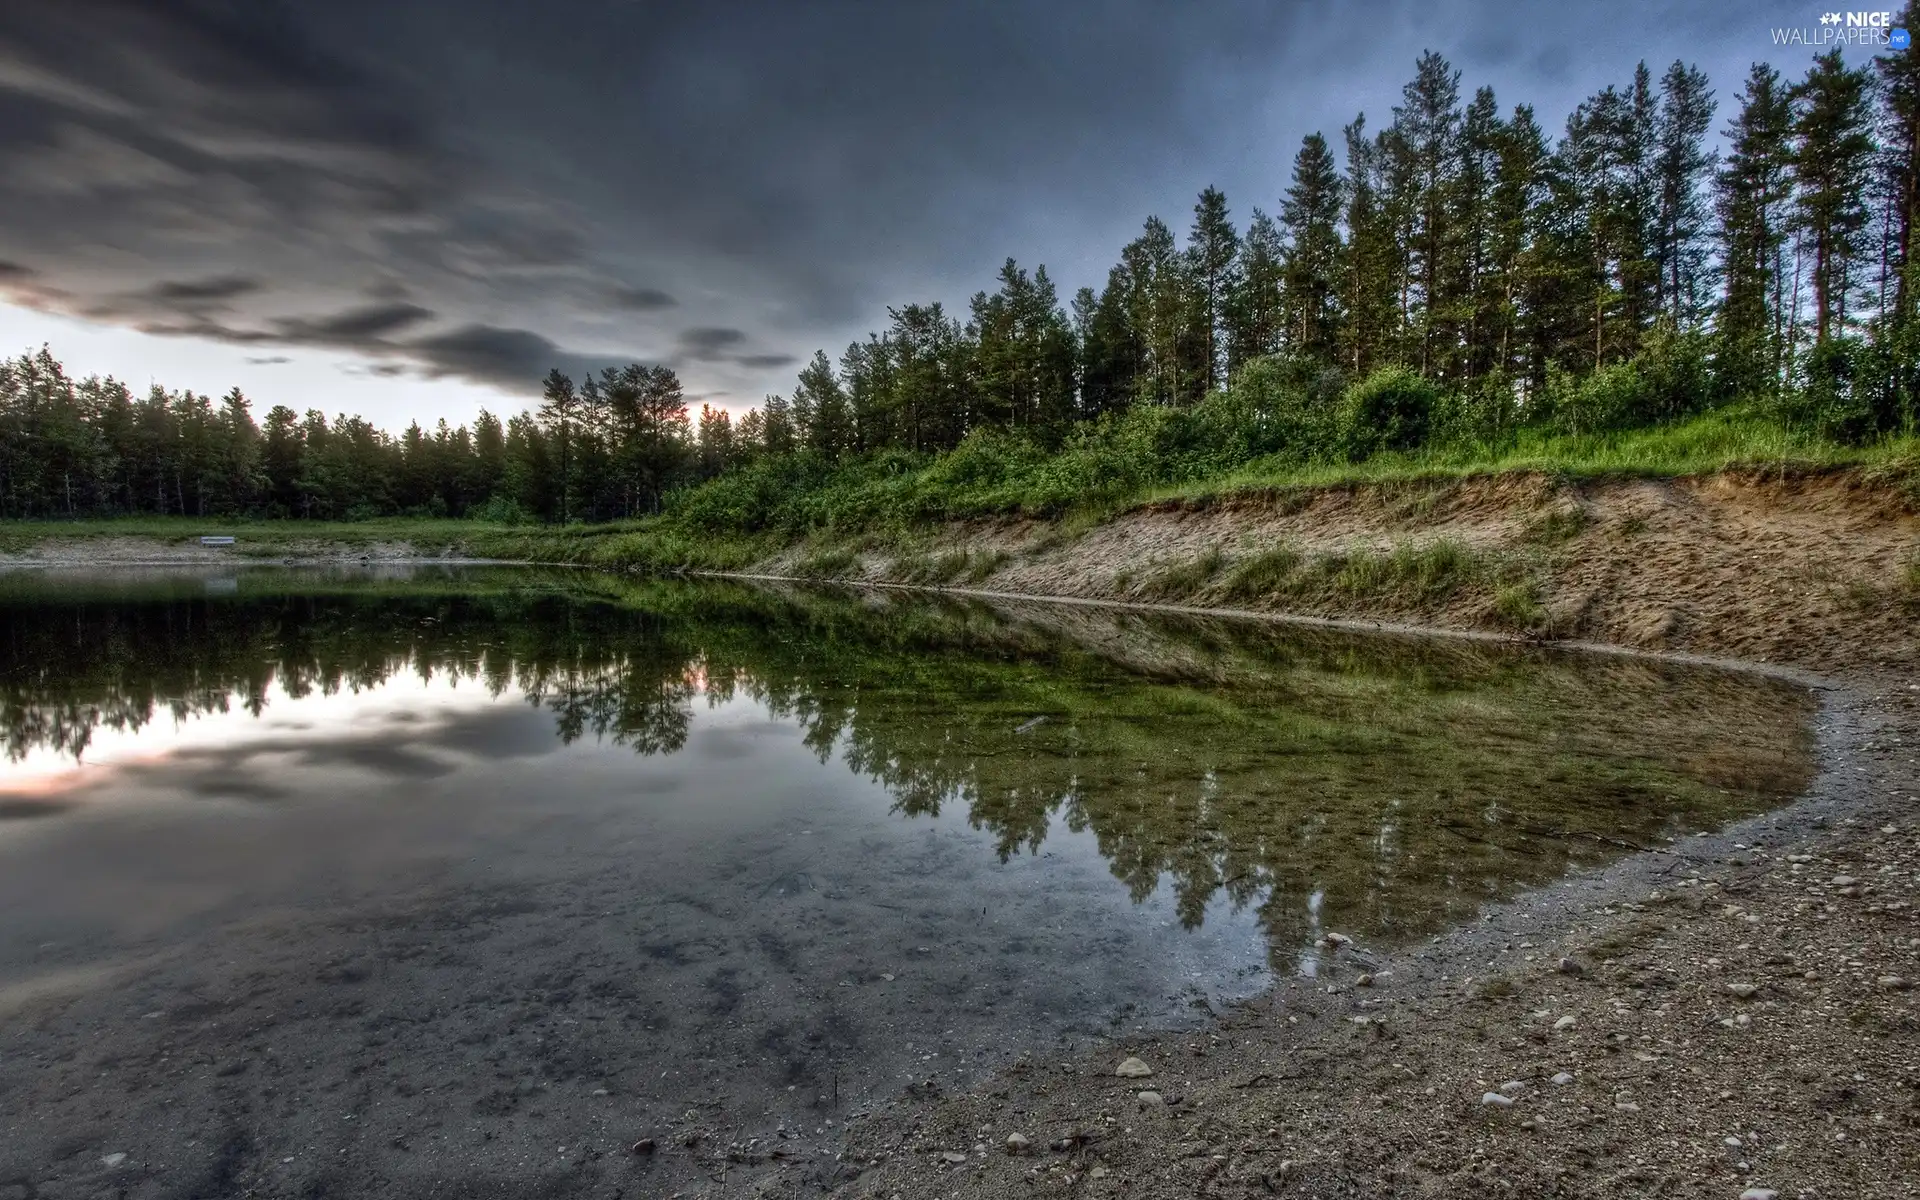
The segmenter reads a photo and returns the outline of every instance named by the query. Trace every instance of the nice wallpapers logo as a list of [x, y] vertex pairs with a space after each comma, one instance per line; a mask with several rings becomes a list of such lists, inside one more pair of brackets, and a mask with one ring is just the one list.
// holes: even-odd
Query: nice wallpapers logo
[[1857, 11], [1825, 11], [1819, 14], [1817, 25], [1805, 27], [1777, 27], [1772, 30], [1774, 45], [1801, 45], [1819, 48], [1846, 47], [1850, 46], [1871, 48], [1886, 47], [1895, 50], [1907, 50], [1911, 43], [1909, 30], [1893, 27], [1893, 14], [1888, 11], [1861, 10]]

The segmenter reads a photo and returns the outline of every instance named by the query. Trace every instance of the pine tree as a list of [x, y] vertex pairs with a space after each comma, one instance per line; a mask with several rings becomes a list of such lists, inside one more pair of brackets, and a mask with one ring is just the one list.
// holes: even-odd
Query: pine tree
[[[580, 404], [570, 377], [554, 367], [544, 381], [539, 417], [545, 436], [545, 451], [558, 461], [558, 508], [562, 522], [570, 520], [574, 481], [573, 477], [575, 434]], [[590, 376], [585, 382], [597, 392], [595, 382]]]
[[1464, 112], [1458, 140], [1458, 160], [1451, 185], [1455, 232], [1443, 277], [1449, 281], [1438, 306], [1438, 316], [1449, 337], [1439, 371], [1442, 377], [1471, 380], [1487, 373], [1494, 363], [1490, 332], [1496, 323], [1499, 295], [1493, 268], [1496, 235], [1493, 201], [1499, 175], [1499, 162], [1503, 131], [1493, 90], [1480, 87]]
[[291, 515], [301, 506], [298, 482], [303, 451], [298, 413], [284, 405], [275, 405], [268, 413], [264, 434], [262, 465], [269, 504], [279, 515]]
[[1169, 228], [1157, 218], [1149, 218], [1141, 235], [1123, 249], [1122, 262], [1128, 293], [1125, 304], [1128, 323], [1141, 339], [1142, 361], [1136, 384], [1136, 398], [1147, 403], [1170, 404], [1181, 398], [1180, 347], [1187, 290], [1182, 263]]
[[1363, 115], [1344, 128], [1347, 164], [1345, 224], [1349, 235], [1344, 261], [1342, 297], [1345, 308], [1340, 353], [1341, 364], [1357, 377], [1384, 361], [1394, 361], [1393, 340], [1399, 329], [1398, 315], [1404, 275], [1393, 207], [1389, 204], [1388, 134], [1368, 139]]
[[735, 433], [731, 417], [727, 410], [703, 403], [696, 427], [696, 452], [701, 478], [708, 479], [716, 477], [730, 468], [735, 460]]
[[831, 461], [836, 460], [851, 448], [853, 437], [852, 419], [845, 392], [830, 362], [823, 351], [816, 351], [814, 358], [800, 373], [792, 401], [796, 419], [808, 447]]
[[[1229, 377], [1255, 358], [1280, 352], [1288, 323], [1284, 305], [1288, 247], [1271, 216], [1255, 206], [1241, 247], [1234, 291], [1228, 302], [1227, 356]], [[1324, 279], [1326, 311], [1330, 315], [1337, 310], [1338, 264], [1335, 260]], [[1332, 330], [1329, 326], [1321, 355], [1330, 357]], [[1338, 223], [1338, 175], [1334, 179], [1334, 221]], [[1333, 231], [1335, 254], [1339, 248], [1337, 227]]]
[[[1882, 140], [1886, 152], [1893, 197], [1893, 229], [1889, 238], [1889, 269], [1894, 277], [1892, 306], [1895, 325], [1903, 327], [1913, 320], [1915, 281], [1912, 277], [1912, 244], [1916, 225], [1920, 225], [1920, 55], [1909, 52], [1878, 56], [1875, 61], [1884, 108]], [[1910, 30], [1920, 23], [1920, 11], [1910, 2], [1894, 24]]]
[[1315, 132], [1305, 137], [1294, 161], [1292, 180], [1281, 205], [1280, 226], [1286, 240], [1283, 255], [1284, 301], [1288, 342], [1295, 351], [1324, 361], [1332, 356], [1341, 247], [1338, 229], [1342, 191], [1337, 165], [1323, 136]]
[[1795, 112], [1792, 134], [1792, 161], [1796, 185], [1795, 224], [1807, 237], [1812, 255], [1810, 275], [1813, 291], [1816, 345], [1846, 326], [1849, 276], [1868, 216], [1863, 200], [1873, 144], [1871, 136], [1870, 79], [1865, 71], [1846, 68], [1839, 49], [1817, 56], [1807, 77], [1793, 89]]
[[1715, 178], [1715, 207], [1724, 290], [1716, 327], [1717, 361], [1723, 388], [1733, 394], [1770, 394], [1781, 382], [1785, 299], [1782, 276], [1791, 186], [1791, 101], [1777, 71], [1764, 63], [1753, 65], [1737, 113], [1725, 134], [1729, 149], [1728, 159]]
[[507, 463], [504, 427], [498, 417], [483, 408], [475, 419], [472, 438], [473, 476], [470, 488], [470, 504], [482, 503], [503, 490]]
[[1076, 297], [1074, 307], [1075, 336], [1078, 344], [1079, 415], [1085, 419], [1124, 411], [1140, 392], [1145, 359], [1145, 345], [1132, 319], [1132, 299], [1135, 289], [1127, 263], [1111, 268], [1106, 285], [1096, 300], [1091, 289], [1083, 289]]
[[766, 453], [773, 456], [781, 456], [791, 453], [797, 444], [791, 417], [790, 405], [785, 397], [779, 394], [770, 394], [764, 398], [760, 411], [762, 419], [762, 432], [761, 443]]
[[1429, 50], [1417, 62], [1415, 79], [1403, 88], [1403, 103], [1394, 109], [1394, 137], [1386, 147], [1392, 159], [1404, 155], [1404, 170], [1393, 173], [1405, 189], [1407, 286], [1403, 291], [1403, 319], [1415, 351], [1414, 359], [1422, 373], [1434, 370], [1436, 354], [1444, 355], [1444, 311], [1451, 282], [1445, 274], [1454, 228], [1450, 205], [1453, 171], [1458, 158], [1456, 144], [1461, 118], [1458, 103], [1459, 73], [1440, 55]]
[[1533, 319], [1547, 274], [1542, 268], [1543, 249], [1535, 236], [1549, 191], [1551, 158], [1544, 135], [1529, 106], [1520, 105], [1497, 132], [1496, 165], [1488, 219], [1490, 243], [1486, 293], [1489, 298], [1488, 340], [1495, 370], [1533, 387], [1544, 380], [1545, 362], [1533, 351], [1542, 343]]
[[1211, 185], [1202, 192], [1194, 208], [1194, 219], [1185, 252], [1185, 274], [1191, 286], [1191, 311], [1188, 321], [1187, 342], [1195, 361], [1182, 392], [1191, 399], [1210, 392], [1223, 385], [1226, 365], [1226, 317], [1229, 300], [1235, 291], [1240, 239], [1232, 222], [1224, 193]]
[[1710, 264], [1706, 204], [1701, 192], [1715, 165], [1715, 156], [1704, 145], [1716, 107], [1705, 74], [1676, 60], [1661, 79], [1655, 170], [1657, 201], [1657, 229], [1654, 253], [1660, 276], [1658, 310], [1681, 329], [1700, 324], [1708, 307], [1706, 291]]

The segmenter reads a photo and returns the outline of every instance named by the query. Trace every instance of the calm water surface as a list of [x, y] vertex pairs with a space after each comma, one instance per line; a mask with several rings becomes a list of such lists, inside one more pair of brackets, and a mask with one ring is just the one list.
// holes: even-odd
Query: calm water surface
[[1187, 1017], [1261, 988], [1275, 973], [1320, 970], [1312, 942], [1329, 928], [1381, 947], [1423, 936], [1570, 869], [1784, 802], [1810, 778], [1809, 697], [1786, 685], [1715, 671], [1506, 648], [1035, 605], [1009, 607], [499, 568], [309, 571], [257, 568], [222, 575], [21, 573], [0, 580], [0, 1187], [104, 1184], [154, 1197], [220, 1188], [307, 1194], [536, 1186], [558, 1193], [699, 1173], [699, 1149], [636, 1165], [625, 1144], [698, 1128], [817, 1156], [838, 1120], [910, 1087], [951, 1086], [1015, 1052]]

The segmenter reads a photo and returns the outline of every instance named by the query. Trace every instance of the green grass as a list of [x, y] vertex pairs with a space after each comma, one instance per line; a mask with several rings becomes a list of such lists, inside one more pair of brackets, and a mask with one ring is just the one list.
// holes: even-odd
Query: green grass
[[977, 551], [968, 547], [936, 554], [906, 553], [895, 558], [889, 574], [902, 581], [922, 585], [938, 585], [957, 583], [976, 584], [985, 580], [1009, 560], [1009, 554], [998, 550]]
[[1463, 478], [1525, 471], [1569, 478], [1686, 476], [1735, 469], [1799, 470], [1853, 466], [1876, 466], [1903, 480], [1920, 480], [1920, 436], [1894, 437], [1863, 446], [1842, 445], [1741, 409], [1726, 409], [1663, 426], [1605, 434], [1572, 435], [1522, 429], [1510, 446], [1495, 450], [1480, 446], [1433, 447], [1410, 453], [1380, 453], [1358, 462], [1293, 464], [1261, 461], [1222, 476], [1152, 491], [1145, 500], [1220, 498], [1249, 491]]
[[1591, 516], [1585, 509], [1576, 507], [1568, 509], [1554, 509], [1536, 517], [1528, 523], [1524, 535], [1525, 540], [1538, 544], [1550, 546], [1563, 543], [1576, 537], [1591, 525]]
[[1524, 579], [1499, 587], [1494, 596], [1493, 613], [1502, 624], [1517, 631], [1532, 632], [1544, 631], [1549, 622], [1549, 616], [1541, 598], [1541, 590], [1536, 580]]
[[808, 578], [825, 579], [845, 578], [860, 565], [859, 553], [848, 545], [814, 548], [809, 551], [796, 563], [794, 570], [797, 575]]
[[1390, 548], [1307, 554], [1292, 546], [1277, 546], [1232, 560], [1217, 548], [1190, 559], [1156, 565], [1140, 576], [1123, 572], [1115, 578], [1118, 587], [1152, 599], [1258, 604], [1264, 602], [1352, 605], [1405, 608], [1445, 603], [1464, 591], [1482, 589], [1489, 593], [1525, 576], [1525, 567], [1510, 555], [1482, 553], [1454, 539], [1407, 540]]
[[1201, 593], [1219, 572], [1225, 561], [1225, 555], [1217, 546], [1194, 558], [1158, 567], [1142, 580], [1139, 589], [1141, 594], [1154, 599], [1171, 601], [1193, 598]]
[[1281, 545], [1238, 560], [1228, 571], [1222, 591], [1225, 597], [1236, 600], [1249, 600], [1283, 592], [1294, 573], [1303, 563], [1304, 557], [1297, 549]]
[[528, 534], [543, 532], [537, 527], [509, 527], [478, 521], [424, 518], [386, 518], [364, 521], [313, 521], [145, 516], [42, 521], [0, 520], [0, 552], [17, 553], [50, 539], [144, 538], [170, 544], [186, 544], [208, 535], [229, 535], [237, 538], [234, 550], [241, 555], [274, 553], [297, 543], [326, 542], [354, 546], [383, 542], [407, 541], [424, 549], [466, 545], [476, 540], [515, 533]]

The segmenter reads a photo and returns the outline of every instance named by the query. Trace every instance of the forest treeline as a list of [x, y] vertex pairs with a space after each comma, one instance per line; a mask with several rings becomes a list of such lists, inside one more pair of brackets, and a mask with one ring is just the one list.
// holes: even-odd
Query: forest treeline
[[141, 398], [113, 379], [72, 380], [45, 350], [0, 367], [0, 516], [135, 512], [336, 517], [408, 512], [590, 521], [675, 509], [714, 523], [754, 529], [795, 496], [843, 484], [884, 491], [896, 480], [1020, 475], [1019, 504], [1040, 508], [1262, 462], [1341, 462], [1447, 444], [1499, 448], [1528, 429], [1583, 434], [1656, 425], [1727, 407], [1853, 445], [1914, 428], [1920, 373], [1912, 236], [1920, 205], [1920, 58], [1894, 51], [1852, 67], [1836, 49], [1795, 78], [1757, 63], [1728, 104], [1721, 143], [1712, 138], [1721, 103], [1699, 69], [1678, 61], [1657, 75], [1646, 66], [1580, 103], [1552, 137], [1528, 104], [1505, 109], [1488, 87], [1465, 94], [1458, 70], [1426, 53], [1382, 128], [1358, 116], [1334, 143], [1318, 132], [1304, 137], [1275, 213], [1254, 207], [1243, 228], [1217, 188], [1202, 192], [1185, 235], [1151, 217], [1098, 288], [1081, 288], [1064, 303], [1047, 271], [1009, 261], [961, 315], [928, 301], [888, 309], [889, 325], [832, 358], [818, 351], [793, 388], [739, 417], [706, 405], [694, 416], [671, 369], [637, 364], [576, 381], [554, 370], [534, 411], [390, 436], [359, 418], [273, 408], [259, 424], [237, 390], [220, 399], [155, 389]]

